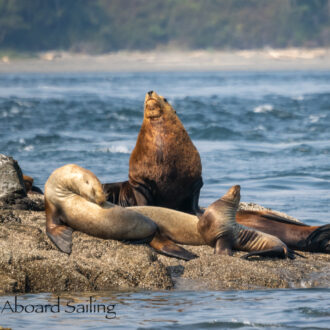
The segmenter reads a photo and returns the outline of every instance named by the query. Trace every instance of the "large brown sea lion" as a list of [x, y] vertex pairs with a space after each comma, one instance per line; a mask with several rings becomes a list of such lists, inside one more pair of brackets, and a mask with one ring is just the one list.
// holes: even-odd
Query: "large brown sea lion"
[[[235, 216], [240, 196], [240, 187], [236, 186], [230, 189], [223, 197], [206, 209], [205, 215], [201, 215], [199, 219], [193, 215], [161, 207], [140, 206], [128, 208], [124, 208], [105, 202], [105, 195], [98, 179], [93, 173], [74, 164], [69, 164], [54, 171], [45, 184], [46, 226], [46, 232], [50, 238], [60, 250], [67, 253], [71, 253], [72, 237], [73, 229], [101, 238], [147, 242], [158, 251], [167, 255], [189, 260], [196, 256], [176, 244], [203, 245], [207, 244], [214, 246], [219, 241], [227, 240], [232, 248], [247, 251], [251, 251], [255, 254], [294, 258], [293, 252], [287, 248], [285, 244], [275, 237], [260, 232], [254, 231], [255, 236], [248, 241], [239, 239], [239, 231], [246, 232], [247, 230], [235, 223]], [[217, 248], [216, 253], [222, 253]], [[221, 210], [217, 209], [221, 203]], [[204, 229], [207, 233], [204, 236]]]
[[155, 92], [151, 91], [146, 94], [144, 105], [144, 119], [137, 140], [136, 145], [130, 157], [129, 164], [129, 181], [112, 184], [105, 184], [104, 188], [109, 201], [123, 206], [136, 205], [156, 205], [195, 214], [198, 210], [199, 193], [203, 184], [202, 179], [202, 168], [200, 156], [175, 111], [165, 98], [160, 96]]
[[[147, 205], [164, 206], [181, 211], [195, 214], [199, 212], [198, 200], [202, 182], [200, 156], [175, 112], [167, 100], [153, 92], [148, 92], [145, 97], [144, 118], [135, 148], [130, 158], [129, 181], [105, 184], [104, 188], [108, 201], [124, 206], [141, 205]], [[254, 211], [242, 210], [237, 213], [236, 219], [238, 223], [276, 236], [293, 249], [305, 251], [330, 253], [330, 224], [322, 226], [310, 226], [303, 223], [294, 222], [269, 211]]]

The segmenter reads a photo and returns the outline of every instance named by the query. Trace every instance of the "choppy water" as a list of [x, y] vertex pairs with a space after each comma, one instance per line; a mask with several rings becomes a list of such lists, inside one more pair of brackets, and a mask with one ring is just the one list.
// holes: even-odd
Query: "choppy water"
[[[242, 201], [252, 201], [290, 214], [310, 224], [329, 224], [330, 186], [330, 72], [245, 73], [228, 73], [54, 74], [0, 75], [0, 153], [8, 154], [18, 160], [25, 173], [34, 177], [36, 185], [42, 188], [47, 178], [55, 168], [68, 163], [76, 163], [91, 170], [105, 183], [127, 179], [129, 154], [133, 148], [142, 121], [144, 94], [149, 90], [154, 90], [163, 95], [171, 102], [200, 152], [202, 158], [204, 185], [201, 194], [201, 204], [206, 205], [218, 198], [229, 186], [239, 183], [242, 187]], [[110, 324], [144, 327], [177, 326], [195, 328], [205, 327], [244, 328], [295, 328], [330, 328], [329, 290], [315, 289], [311, 290], [288, 290], [237, 292], [201, 292], [107, 293], [111, 299], [118, 301], [118, 318]], [[109, 324], [102, 316], [77, 315], [72, 319], [60, 314], [53, 317], [40, 316], [40, 326], [65, 325], [72, 321], [77, 327], [86, 326], [92, 322], [101, 328]], [[19, 317], [1, 314], [0, 322], [8, 325], [9, 316], [14, 318], [14, 326], [20, 326]], [[47, 301], [48, 295], [27, 295], [23, 298]], [[28, 326], [37, 315], [19, 316]]]

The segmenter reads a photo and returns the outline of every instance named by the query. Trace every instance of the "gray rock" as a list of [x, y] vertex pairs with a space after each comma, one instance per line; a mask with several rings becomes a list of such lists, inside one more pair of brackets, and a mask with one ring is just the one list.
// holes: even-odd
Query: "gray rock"
[[0, 153], [0, 200], [3, 201], [13, 200], [19, 198], [25, 197], [26, 195], [22, 172], [16, 160], [11, 157], [6, 156]]

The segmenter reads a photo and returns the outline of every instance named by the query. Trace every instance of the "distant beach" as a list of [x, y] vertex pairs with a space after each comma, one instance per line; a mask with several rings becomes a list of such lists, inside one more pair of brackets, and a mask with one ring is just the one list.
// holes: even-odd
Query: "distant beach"
[[54, 51], [39, 53], [34, 57], [29, 58], [11, 57], [7, 55], [0, 55], [0, 73], [49, 72], [141, 72], [164, 71], [265, 71], [324, 70], [330, 70], [330, 49], [319, 48], [309, 49], [296, 48], [280, 49], [265, 48], [261, 50], [222, 51], [200, 50], [189, 51], [167, 50], [158, 50], [145, 52], [135, 51], [130, 52], [124, 51], [98, 55], [83, 54]]

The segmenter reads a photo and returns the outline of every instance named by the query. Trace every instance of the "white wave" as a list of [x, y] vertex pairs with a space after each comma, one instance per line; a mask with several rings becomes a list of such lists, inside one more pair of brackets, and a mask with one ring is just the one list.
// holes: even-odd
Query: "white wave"
[[23, 149], [23, 150], [27, 151], [31, 151], [35, 148], [34, 147], [33, 145], [27, 145], [29, 146], [25, 146]]
[[20, 113], [20, 111], [18, 107], [14, 106], [10, 109], [10, 113], [12, 114], [16, 114]]
[[260, 105], [254, 108], [253, 112], [258, 113], [263, 113], [272, 111], [274, 109], [273, 105], [269, 104], [264, 104]]
[[296, 96], [292, 97], [292, 100], [301, 101], [305, 100], [304, 99], [304, 96], [302, 95], [298, 95], [300, 96]]
[[321, 116], [311, 115], [309, 117], [309, 121], [312, 123], [317, 123], [319, 121], [320, 117]]
[[117, 146], [112, 146], [105, 148], [100, 149], [101, 152], [110, 153], [117, 153], [130, 154], [130, 151], [127, 146], [123, 145], [115, 145]]
[[325, 115], [310, 115], [309, 118], [310, 123], [315, 123], [320, 122], [318, 121], [322, 118], [324, 118], [327, 116]]

